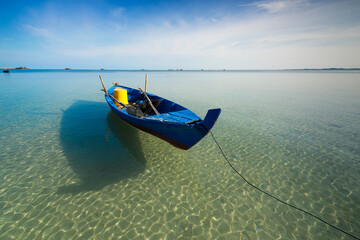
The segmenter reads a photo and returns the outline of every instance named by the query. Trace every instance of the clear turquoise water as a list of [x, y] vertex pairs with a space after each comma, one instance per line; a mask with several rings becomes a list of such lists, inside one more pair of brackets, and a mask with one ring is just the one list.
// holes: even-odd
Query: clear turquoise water
[[[188, 151], [182, 151], [157, 138], [128, 126], [111, 113], [105, 102], [98, 76], [100, 72], [108, 88], [114, 80], [131, 87], [143, 86], [144, 71], [33, 71], [29, 70], [0, 75], [0, 239], [260, 239], [351, 239], [313, 218], [279, 203], [250, 187], [229, 167], [209, 135]], [[189, 108], [203, 118], [208, 108], [221, 107], [223, 111], [213, 131], [232, 163], [245, 177], [256, 185], [286, 201], [309, 211], [337, 226], [360, 236], [360, 71], [273, 71], [269, 72], [149, 72], [149, 91], [175, 101]]]

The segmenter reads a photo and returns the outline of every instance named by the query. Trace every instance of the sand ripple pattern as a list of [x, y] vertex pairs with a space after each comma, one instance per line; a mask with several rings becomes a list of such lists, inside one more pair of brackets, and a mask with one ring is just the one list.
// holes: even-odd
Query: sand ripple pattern
[[[0, 142], [0, 239], [350, 239], [310, 217], [285, 206], [251, 188], [229, 168], [209, 135], [189, 151], [179, 150], [152, 136], [132, 128], [112, 114], [97, 91], [98, 81], [88, 83], [87, 79], [96, 78], [92, 72], [74, 73], [34, 73], [30, 72], [22, 75], [12, 75], [12, 79], [1, 79], [0, 98], [1, 127]], [[360, 87], [356, 80], [360, 74], [347, 74], [259, 73], [155, 73], [151, 88], [204, 116], [206, 108], [222, 106], [223, 113], [213, 131], [234, 166], [254, 184], [288, 202], [305, 209], [356, 235], [360, 235], [360, 160], [359, 156], [360, 128]], [[141, 86], [142, 72], [112, 72], [102, 77], [109, 82], [127, 79], [129, 85]], [[34, 89], [20, 102], [12, 96], [19, 89]], [[207, 91], [196, 92], [185, 87], [190, 78], [199, 79], [191, 85], [198, 90], [207, 85]], [[170, 77], [177, 88], [164, 84]], [[342, 91], [337, 90], [339, 78], [344, 82]], [[314, 81], [322, 87], [308, 87]], [[211, 107], [209, 98], [218, 100]], [[42, 94], [44, 84], [49, 90]]]

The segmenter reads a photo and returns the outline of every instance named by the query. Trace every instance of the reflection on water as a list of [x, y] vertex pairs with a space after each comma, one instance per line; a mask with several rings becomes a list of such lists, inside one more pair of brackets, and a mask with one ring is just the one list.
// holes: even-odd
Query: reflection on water
[[[121, 119], [114, 113], [110, 110], [107, 116], [108, 131], [110, 130], [109, 134], [113, 134], [126, 149], [129, 150], [132, 155], [136, 158], [136, 160], [144, 165], [146, 165], [146, 161], [145, 160], [143, 151], [139, 136], [139, 132], [141, 131], [133, 127]], [[111, 135], [107, 135], [108, 138]]]
[[[139, 141], [138, 134], [138, 130], [125, 123], [111, 112], [109, 113], [107, 119], [104, 110], [108, 110], [108, 106], [104, 103], [85, 101], [77, 101], [64, 112], [61, 123], [60, 138], [63, 149], [69, 164], [78, 177], [80, 181], [69, 185], [60, 187], [58, 193], [75, 193], [93, 190], [99, 190], [106, 186], [117, 182], [122, 179], [131, 177], [144, 170], [145, 161]], [[105, 136], [108, 127], [116, 138], [110, 138], [106, 141]]]

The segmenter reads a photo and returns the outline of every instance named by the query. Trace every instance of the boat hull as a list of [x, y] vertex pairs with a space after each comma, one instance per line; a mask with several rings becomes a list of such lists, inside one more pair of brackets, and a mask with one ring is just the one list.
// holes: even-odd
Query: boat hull
[[[193, 146], [205, 136], [209, 131], [215, 123], [221, 111], [220, 109], [210, 109], [204, 121], [195, 114], [191, 112], [193, 118], [195, 116], [196, 121], [193, 123], [188, 123], [172, 122], [171, 119], [167, 119], [166, 116], [160, 117], [165, 114], [155, 115], [154, 118], [139, 118], [128, 114], [125, 109], [120, 109], [116, 106], [111, 98], [105, 95], [105, 98], [112, 111], [117, 115], [123, 120], [133, 126], [143, 131], [151, 134], [159, 138], [164, 140], [174, 146], [183, 150], [187, 150]], [[111, 94], [113, 89], [109, 89], [109, 93]], [[153, 95], [150, 96], [159, 98], [160, 97]], [[167, 115], [173, 113], [164, 113]], [[168, 101], [168, 100], [161, 98], [160, 99]], [[190, 111], [187, 108], [186, 111]], [[210, 113], [212, 110], [212, 114]]]

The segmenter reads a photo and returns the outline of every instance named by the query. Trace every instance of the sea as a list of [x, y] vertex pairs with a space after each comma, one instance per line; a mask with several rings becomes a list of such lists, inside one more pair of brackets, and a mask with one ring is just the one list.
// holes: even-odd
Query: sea
[[[214, 71], [188, 71], [52, 70], [11, 70], [10, 74], [0, 72], [0, 239], [262, 239], [352, 239], [351, 237], [309, 215], [288, 206], [261, 192], [244, 181], [240, 174], [253, 185], [296, 207], [300, 208], [353, 235], [360, 236], [360, 70]], [[156, 137], [128, 125], [113, 113], [105, 101], [99, 77], [101, 75], [108, 89], [114, 81], [133, 88], [144, 87], [145, 74], [148, 74], [148, 91], [185, 106], [203, 118], [210, 108], [221, 108], [222, 112], [212, 132], [228, 160], [239, 174], [230, 167], [212, 137], [208, 135], [188, 151], [181, 150]]]

